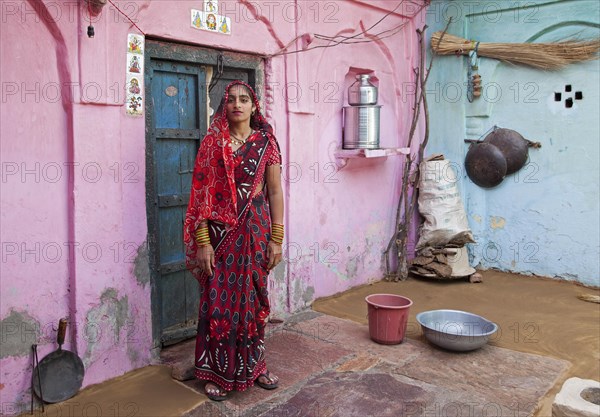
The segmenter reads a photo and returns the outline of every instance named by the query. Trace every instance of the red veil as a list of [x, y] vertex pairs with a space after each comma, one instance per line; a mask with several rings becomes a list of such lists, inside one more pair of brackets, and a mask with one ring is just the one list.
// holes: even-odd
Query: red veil
[[184, 225], [184, 240], [186, 248], [186, 262], [192, 273], [197, 267], [196, 255], [197, 247], [194, 237], [199, 224], [203, 220], [210, 220], [220, 222], [231, 228], [237, 224], [238, 211], [234, 173], [235, 163], [233, 153], [229, 144], [230, 136], [225, 103], [227, 103], [230, 88], [235, 85], [243, 85], [250, 91], [254, 105], [256, 109], [250, 120], [251, 128], [261, 132], [268, 138], [269, 144], [278, 150], [279, 146], [273, 134], [273, 129], [261, 113], [260, 104], [254, 91], [247, 83], [238, 80], [232, 82], [226, 87], [224, 96], [206, 135], [201, 142], [196, 159], [189, 202]]

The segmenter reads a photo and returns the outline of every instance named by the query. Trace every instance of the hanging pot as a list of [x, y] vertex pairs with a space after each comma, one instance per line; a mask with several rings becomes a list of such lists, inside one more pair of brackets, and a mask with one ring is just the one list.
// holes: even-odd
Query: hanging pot
[[465, 159], [465, 166], [467, 174], [472, 181], [478, 186], [486, 188], [491, 188], [500, 184], [506, 175], [507, 171], [507, 162], [502, 152], [495, 146], [489, 143], [474, 141], [469, 141], [473, 143], [470, 147]]
[[493, 145], [501, 152], [506, 160], [507, 168], [506, 175], [512, 174], [520, 169], [526, 164], [528, 156], [528, 148], [531, 147], [540, 148], [541, 144], [538, 142], [532, 142], [526, 139], [516, 131], [510, 129], [500, 128], [495, 128], [492, 132], [487, 135], [483, 142]]

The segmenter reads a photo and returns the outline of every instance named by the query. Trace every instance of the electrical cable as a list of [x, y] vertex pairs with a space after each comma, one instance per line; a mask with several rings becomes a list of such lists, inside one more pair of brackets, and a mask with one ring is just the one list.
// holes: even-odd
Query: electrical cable
[[[132, 25], [136, 27], [144, 36], [146, 36], [145, 32], [125, 13], [116, 5], [114, 4], [112, 0], [108, 0], [109, 3], [130, 21]], [[87, 0], [90, 1], [92, 0]]]
[[[316, 49], [333, 47], [342, 44], [350, 44], [374, 42], [397, 34], [409, 22], [406, 21], [389, 29], [382, 31], [367, 38], [360, 36], [367, 34], [368, 31], [374, 28], [378, 25], [390, 15], [396, 11], [404, 1], [400, 1], [394, 9], [388, 12], [376, 22], [366, 29], [354, 35], [350, 36], [339, 35], [333, 36], [329, 36], [318, 34], [313, 35], [316, 39], [328, 41], [332, 42], [334, 44], [326, 45], [318, 45], [303, 49], [298, 49], [291, 51], [286, 51], [286, 49], [298, 39], [306, 34], [298, 36], [277, 52], [266, 56], [269, 57], [305, 52]], [[429, 2], [425, 1], [419, 8], [409, 19], [413, 18], [425, 8]], [[341, 40], [335, 40], [340, 37], [344, 38]], [[386, 34], [385, 37], [381, 35]]]

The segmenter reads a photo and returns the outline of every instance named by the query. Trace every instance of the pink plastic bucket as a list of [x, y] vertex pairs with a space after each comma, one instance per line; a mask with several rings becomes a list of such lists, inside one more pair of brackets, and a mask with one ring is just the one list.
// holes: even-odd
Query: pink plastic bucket
[[372, 294], [365, 298], [368, 305], [368, 313], [369, 331], [371, 339], [376, 342], [382, 344], [398, 344], [402, 342], [404, 338], [407, 326], [409, 311], [412, 301], [405, 297], [392, 294]]

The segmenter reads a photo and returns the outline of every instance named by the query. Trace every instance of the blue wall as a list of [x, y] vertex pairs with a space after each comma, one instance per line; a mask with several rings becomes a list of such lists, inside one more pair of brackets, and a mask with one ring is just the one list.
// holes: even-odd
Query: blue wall
[[[469, 245], [471, 264], [484, 269], [490, 268], [577, 281], [590, 286], [600, 286], [599, 166], [600, 104], [599, 60], [576, 64], [559, 71], [542, 71], [481, 57], [479, 69], [483, 82], [483, 96], [470, 104], [466, 98], [467, 57], [436, 56], [427, 86], [430, 115], [431, 131], [427, 154], [442, 153], [455, 164], [460, 180], [459, 186], [477, 244]], [[448, 33], [482, 42], [550, 42], [569, 37], [587, 39], [599, 36], [600, 1], [564, 1], [497, 2], [487, 1], [433, 1], [427, 14], [428, 34], [444, 28], [449, 17], [454, 17]], [[542, 142], [542, 149], [529, 149], [529, 160], [526, 166], [516, 173], [506, 177], [500, 185], [491, 189], [480, 188], [467, 177], [463, 163], [469, 145], [464, 143], [464, 138], [479, 139], [494, 125], [516, 130], [529, 140]], [[565, 101], [576, 92], [581, 92], [583, 97], [567, 109]], [[561, 99], [556, 102], [555, 93], [561, 93]]]

